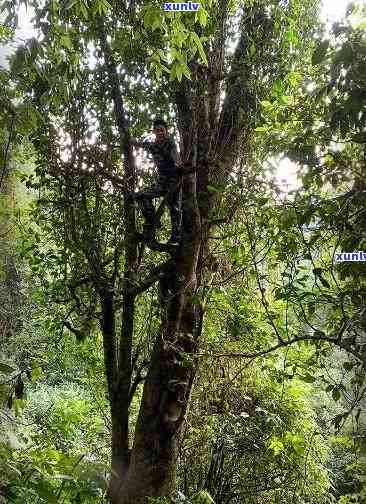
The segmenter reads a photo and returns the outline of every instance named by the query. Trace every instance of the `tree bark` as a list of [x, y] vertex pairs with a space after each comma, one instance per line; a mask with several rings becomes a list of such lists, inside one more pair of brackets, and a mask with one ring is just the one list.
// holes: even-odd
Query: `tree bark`
[[[118, 502], [120, 490], [125, 483], [125, 479], [128, 473], [130, 459], [129, 436], [129, 414], [130, 394], [132, 382], [132, 349], [134, 326], [134, 316], [136, 295], [129, 293], [134, 284], [134, 279], [137, 266], [137, 248], [134, 203], [126, 194], [134, 192], [136, 181], [135, 161], [129, 139], [129, 133], [116, 64], [112, 51], [108, 43], [103, 21], [100, 17], [97, 22], [99, 31], [101, 47], [104, 57], [111, 95], [114, 105], [114, 113], [119, 136], [120, 149], [124, 162], [124, 175], [123, 179], [124, 191], [125, 253], [124, 278], [122, 309], [122, 324], [118, 350], [116, 348], [114, 355], [105, 360], [106, 373], [111, 359], [116, 359], [116, 373], [109, 391], [112, 426], [112, 446], [111, 477], [109, 489], [109, 495], [112, 502]], [[118, 263], [117, 257], [113, 277], [114, 281], [117, 275]]]
[[183, 189], [183, 245], [175, 258], [170, 272], [164, 280], [167, 284], [162, 295], [167, 308], [163, 309], [161, 329], [153, 350], [150, 367], [145, 383], [135, 434], [128, 474], [117, 500], [118, 504], [146, 503], [147, 497], [167, 495], [174, 490], [177, 446], [195, 374], [195, 361], [191, 358], [196, 349], [201, 326], [201, 310], [194, 297], [197, 289], [197, 278], [196, 273], [201, 243], [200, 218], [196, 193], [196, 185], [195, 174], [185, 178]]

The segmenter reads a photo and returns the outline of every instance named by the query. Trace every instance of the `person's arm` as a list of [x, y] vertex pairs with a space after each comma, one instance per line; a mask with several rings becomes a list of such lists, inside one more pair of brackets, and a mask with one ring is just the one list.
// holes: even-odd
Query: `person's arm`
[[195, 167], [192, 167], [192, 165], [190, 161], [183, 162], [177, 150], [176, 144], [175, 144], [174, 140], [171, 140], [171, 156], [173, 159], [175, 163], [176, 169], [176, 173], [181, 176], [188, 175], [189, 175], [197, 171]]
[[130, 140], [131, 145], [136, 148], [142, 148], [148, 151], [150, 150], [150, 147], [152, 143], [148, 141], [141, 141], [135, 138], [131, 137]]

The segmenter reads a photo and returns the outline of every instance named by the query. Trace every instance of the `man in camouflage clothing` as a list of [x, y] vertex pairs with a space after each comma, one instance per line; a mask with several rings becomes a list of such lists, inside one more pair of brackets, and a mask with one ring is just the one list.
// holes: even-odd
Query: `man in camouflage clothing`
[[157, 222], [155, 209], [152, 200], [155, 198], [164, 197], [170, 212], [172, 230], [170, 239], [167, 244], [173, 246], [179, 245], [180, 238], [181, 218], [181, 196], [180, 177], [178, 173], [181, 165], [175, 142], [168, 134], [167, 129], [167, 123], [161, 119], [156, 119], [153, 124], [153, 129], [155, 136], [155, 142], [139, 141], [135, 139], [131, 139], [132, 146], [141, 147], [151, 154], [158, 169], [159, 177], [158, 182], [143, 192], [135, 194], [135, 198], [141, 201], [143, 206], [143, 212], [146, 220], [149, 224], [148, 238], [153, 239]]

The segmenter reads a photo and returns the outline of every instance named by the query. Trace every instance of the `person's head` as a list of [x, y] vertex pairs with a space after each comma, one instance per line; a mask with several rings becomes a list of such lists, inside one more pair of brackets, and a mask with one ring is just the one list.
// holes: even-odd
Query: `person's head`
[[164, 139], [167, 135], [168, 134], [167, 129], [168, 126], [166, 122], [162, 119], [155, 119], [153, 123], [153, 131], [158, 142]]

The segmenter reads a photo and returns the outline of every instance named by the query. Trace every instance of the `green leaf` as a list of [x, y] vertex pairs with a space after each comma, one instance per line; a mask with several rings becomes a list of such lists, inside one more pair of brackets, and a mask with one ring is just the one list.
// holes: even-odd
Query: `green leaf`
[[112, 9], [112, 5], [106, 0], [100, 0], [99, 2], [99, 6], [101, 13], [101, 15], [109, 13], [107, 12]]
[[25, 403], [24, 399], [15, 399], [14, 402], [14, 410], [15, 416], [19, 416], [24, 408], [25, 407]]
[[144, 26], [147, 28], [152, 28], [153, 30], [161, 26], [162, 22], [162, 12], [159, 10], [155, 8], [150, 8], [146, 10], [144, 17]]
[[13, 372], [17, 369], [12, 366], [4, 362], [0, 362], [0, 372], [8, 374]]
[[314, 302], [309, 302], [307, 306], [308, 311], [309, 315], [313, 315], [315, 312], [316, 307], [316, 303]]
[[176, 45], [180, 48], [181, 48], [183, 44], [186, 40], [188, 36], [188, 33], [184, 30], [180, 29], [174, 31], [174, 41]]
[[332, 396], [335, 402], [336, 400], [336, 402], [340, 399], [341, 395], [339, 388], [334, 388], [332, 392]]
[[144, 13], [143, 23], [146, 28], [149, 28], [152, 24], [153, 23], [152, 16], [152, 12], [149, 8], [149, 10], [146, 10], [145, 15]]
[[259, 126], [255, 128], [255, 131], [260, 132], [266, 132], [270, 130], [270, 127], [268, 126]]
[[206, 56], [203, 48], [202, 43], [197, 33], [193, 32], [191, 32], [191, 37], [197, 48], [199, 53], [202, 60], [207, 67], [208, 64], [207, 58]]
[[62, 474], [58, 474], [54, 476], [54, 478], [59, 480], [66, 481], [74, 481], [75, 478], [71, 476]]
[[165, 72], [169, 74], [170, 74], [170, 69], [165, 66], [166, 65], [160, 64], [160, 68]]
[[291, 87], [296, 87], [299, 83], [300, 82], [302, 77], [300, 73], [295, 71], [293, 71], [288, 75], [287, 79]]
[[13, 464], [9, 463], [6, 463], [6, 467], [10, 469], [13, 472], [19, 477], [23, 476], [22, 475], [21, 471]]
[[319, 276], [319, 279], [323, 286], [327, 288], [330, 288], [330, 284], [329, 283], [326, 279], [321, 276]]
[[355, 365], [355, 363], [349, 362], [344, 362], [343, 364], [343, 368], [348, 372], [352, 370]]
[[37, 367], [32, 369], [31, 378], [32, 383], [35, 383], [37, 380], [42, 374], [42, 372], [43, 372], [41, 367]]
[[272, 106], [272, 103], [270, 101], [264, 100], [260, 102], [261, 106], [264, 108], [268, 108]]
[[188, 66], [186, 64], [182, 64], [183, 74], [187, 79], [191, 80], [191, 76]]
[[274, 84], [272, 90], [273, 94], [278, 97], [282, 96], [282, 95], [284, 92], [284, 85], [283, 81], [279, 80], [277, 80]]
[[305, 439], [303, 435], [295, 434], [291, 433], [287, 433], [286, 435], [286, 439], [288, 442], [293, 448], [295, 452], [299, 455], [303, 455], [305, 450]]
[[176, 67], [176, 73], [178, 81], [181, 82], [183, 73], [182, 66], [181, 64], [177, 64]]
[[286, 39], [289, 43], [298, 43], [299, 39], [298, 33], [293, 29], [290, 29], [286, 31], [284, 35]]
[[284, 444], [278, 438], [274, 438], [270, 443], [269, 448], [273, 450], [275, 456], [279, 455], [280, 453], [284, 451]]
[[177, 77], [176, 72], [176, 65], [173, 65], [170, 71], [170, 76], [169, 80], [171, 81], [173, 80]]
[[343, 45], [341, 49], [337, 54], [334, 60], [335, 65], [336, 64], [342, 62], [345, 66], [349, 66], [354, 60], [356, 54], [355, 50], [352, 45], [349, 41], [348, 41], [343, 44]]
[[313, 376], [308, 373], [306, 375], [302, 376], [300, 376], [301, 380], [307, 383], [314, 383], [316, 381], [316, 377]]
[[284, 293], [281, 289], [282, 288], [279, 288], [275, 290], [274, 297], [277, 300], [286, 299], [288, 298], [288, 294]]
[[212, 498], [209, 494], [209, 493], [203, 490], [193, 496], [192, 500], [192, 504], [215, 504], [213, 499]]
[[85, 19], [88, 19], [89, 15], [88, 14], [88, 9], [86, 3], [85, 5], [85, 0], [83, 0], [79, 5], [79, 10], [83, 15]]
[[162, 49], [159, 49], [156, 51], [158, 55], [159, 55], [161, 60], [165, 61], [169, 61], [167, 55]]
[[66, 48], [71, 50], [73, 48], [72, 43], [72, 42], [69, 36], [65, 35], [63, 36], [61, 36], [60, 41], [61, 45]]
[[202, 5], [201, 7], [198, 11], [195, 16], [195, 21], [198, 21], [201, 26], [204, 27], [207, 25], [207, 14], [206, 10], [202, 8]]
[[67, 4], [65, 8], [66, 10], [71, 9], [74, 5], [78, 3], [78, 0], [70, 0]]
[[163, 22], [163, 18], [160, 16], [158, 17], [156, 17], [151, 26], [152, 31], [154, 31], [162, 26]]
[[171, 50], [171, 56], [173, 61], [176, 60], [181, 61], [182, 59], [182, 54], [174, 47], [172, 47]]
[[153, 70], [154, 68], [156, 79], [160, 79], [163, 72], [163, 71], [169, 74], [170, 74], [170, 70], [164, 65], [159, 62], [153, 60], [152, 65]]
[[285, 208], [282, 213], [281, 219], [281, 223], [282, 225], [285, 229], [289, 229], [290, 227], [296, 223], [296, 213], [294, 209], [292, 208]]

